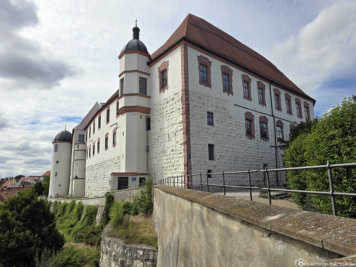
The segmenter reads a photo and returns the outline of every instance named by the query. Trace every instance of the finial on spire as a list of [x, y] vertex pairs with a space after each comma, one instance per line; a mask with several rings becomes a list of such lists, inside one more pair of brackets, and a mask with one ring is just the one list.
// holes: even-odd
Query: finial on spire
[[139, 34], [140, 30], [137, 26], [137, 18], [135, 21], [135, 27], [133, 29], [133, 39], [135, 39], [139, 40]]

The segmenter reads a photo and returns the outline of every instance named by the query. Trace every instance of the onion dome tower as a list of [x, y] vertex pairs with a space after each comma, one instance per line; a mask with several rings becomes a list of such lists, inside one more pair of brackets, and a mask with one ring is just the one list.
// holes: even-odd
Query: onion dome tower
[[121, 147], [124, 152], [124, 158], [120, 162], [120, 170], [123, 172], [128, 172], [147, 173], [147, 139], [146, 122], [150, 114], [150, 98], [151, 94], [150, 81], [150, 68], [147, 63], [152, 59], [145, 45], [140, 39], [140, 30], [136, 23], [132, 30], [133, 33], [132, 38], [123, 48], [119, 56], [120, 64], [120, 72], [119, 76], [120, 82], [120, 96], [119, 94], [120, 107], [119, 112], [124, 129], [131, 133], [122, 137], [123, 142]]
[[71, 162], [72, 140], [72, 134], [65, 129], [56, 135], [52, 143], [53, 145], [52, 155], [51, 170], [50, 182], [49, 191], [49, 198], [54, 198], [68, 195], [70, 175]]

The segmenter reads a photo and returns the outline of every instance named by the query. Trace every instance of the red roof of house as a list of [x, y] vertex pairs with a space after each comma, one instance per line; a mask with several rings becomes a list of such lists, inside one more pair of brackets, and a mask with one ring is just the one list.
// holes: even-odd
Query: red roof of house
[[164, 54], [173, 46], [183, 40], [184, 40], [245, 69], [262, 77], [286, 89], [311, 100], [315, 103], [315, 100], [306, 94], [280, 71], [275, 65], [258, 53], [245, 45], [231, 36], [203, 19], [193, 15], [189, 14], [177, 29], [166, 42], [156, 51], [151, 55], [152, 61], [154, 61]]
[[29, 177], [21, 177], [21, 180], [20, 178], [19, 183], [26, 181], [29, 181], [38, 180], [41, 178], [37, 176], [30, 177], [32, 176]]
[[2, 184], [2, 187], [7, 187], [12, 184], [13, 181], [15, 180], [15, 183], [17, 183], [15, 179], [15, 178], [13, 178], [6, 181], [6, 182]]
[[43, 174], [41, 175], [42, 177], [49, 176], [50, 176], [51, 171], [49, 170], [47, 171]]
[[16, 187], [14, 188], [8, 188], [5, 190], [0, 190], [0, 203], [5, 201], [10, 197], [16, 196], [19, 192], [23, 192], [25, 190], [30, 188], [28, 187]]

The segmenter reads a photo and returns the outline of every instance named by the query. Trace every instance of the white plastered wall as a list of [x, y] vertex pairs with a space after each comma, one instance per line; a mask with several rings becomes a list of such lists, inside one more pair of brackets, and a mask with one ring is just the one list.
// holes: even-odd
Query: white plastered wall
[[[274, 125], [271, 110], [269, 83], [230, 65], [227, 66], [233, 70], [232, 82], [233, 96], [222, 92], [222, 84], [221, 66], [228, 64], [188, 47], [190, 116], [192, 173], [204, 173], [208, 170], [215, 172], [254, 169], [262, 169], [263, 164], [268, 164], [269, 169], [276, 166], [275, 153]], [[288, 139], [291, 123], [296, 124], [306, 118], [301, 119], [296, 116], [295, 103], [296, 96], [303, 102], [308, 102], [312, 119], [314, 115], [312, 102], [300, 96], [272, 85], [273, 112], [277, 120], [282, 120], [284, 125], [283, 130], [285, 139]], [[211, 70], [211, 88], [199, 85], [198, 58], [200, 54], [212, 61]], [[245, 136], [245, 112], [251, 112], [254, 116], [255, 138], [251, 140]], [[251, 80], [251, 88], [252, 102], [243, 98], [242, 81], [241, 74], [247, 74]], [[260, 139], [259, 116], [264, 116], [268, 118], [269, 141], [264, 141]], [[266, 106], [261, 106], [258, 102], [257, 81], [262, 81], [265, 85]], [[274, 110], [273, 88], [278, 88], [281, 92], [281, 98], [282, 112]], [[291, 96], [293, 115], [286, 114], [285, 91]], [[247, 183], [247, 178], [243, 176], [235, 176], [235, 178], [227, 179], [226, 183]], [[215, 144], [215, 160], [208, 160], [208, 144]], [[214, 113], [214, 126], [207, 126], [207, 111]], [[257, 182], [263, 182], [262, 174], [252, 178]], [[221, 177], [209, 179], [209, 183], [221, 182]], [[281, 150], [278, 150], [278, 164], [282, 167]]]

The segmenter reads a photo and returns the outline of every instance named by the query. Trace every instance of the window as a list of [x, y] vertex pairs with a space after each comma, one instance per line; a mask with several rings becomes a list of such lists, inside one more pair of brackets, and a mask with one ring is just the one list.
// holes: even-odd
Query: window
[[93, 157], [95, 154], [95, 141], [93, 144]]
[[212, 170], [210, 169], [208, 170], [207, 171], [207, 178], [212, 178], [212, 174], [211, 176]]
[[57, 176], [57, 172], [55, 172], [55, 176]]
[[300, 103], [296, 103], [296, 107], [297, 115], [299, 118], [302, 118], [301, 105]]
[[273, 89], [274, 93], [274, 99], [275, 109], [281, 111], [282, 111], [281, 102], [280, 94], [280, 90], [279, 90], [276, 88]]
[[304, 107], [304, 111], [307, 122], [308, 121], [310, 120], [309, 108], [310, 107], [305, 105]]
[[159, 87], [160, 93], [163, 92], [168, 89], [168, 70], [169, 62], [167, 61], [163, 61], [165, 62], [162, 62], [158, 69], [159, 75]]
[[89, 139], [91, 136], [91, 127], [89, 127]]
[[246, 137], [250, 139], [254, 139], [255, 137], [254, 119], [254, 115], [250, 112], [246, 112], [245, 115], [245, 133]]
[[55, 144], [54, 148], [54, 152], [58, 152], [58, 144]]
[[149, 131], [151, 130], [151, 122], [149, 117], [147, 117], [146, 120], [146, 130]]
[[142, 94], [147, 95], [147, 79], [142, 77], [139, 77], [139, 93]]
[[258, 88], [258, 98], [259, 104], [261, 104], [262, 106], [263, 102], [263, 89], [262, 88]]
[[280, 120], [279, 119], [276, 123], [276, 130], [277, 140], [282, 140], [284, 139], [283, 128], [283, 122]]
[[210, 87], [211, 89], [211, 61], [207, 58], [203, 56], [199, 55], [201, 56], [197, 56], [198, 61], [199, 75], [199, 84], [206, 87]]
[[286, 109], [288, 114], [291, 114], [291, 112], [290, 99], [287, 98], [285, 99], [286, 103]]
[[82, 143], [83, 145], [84, 141], [84, 134], [79, 134], [78, 137], [78, 143]]
[[145, 182], [146, 178], [144, 177], [140, 177], [139, 180], [139, 187], [141, 187], [145, 185]]
[[124, 94], [124, 78], [121, 78], [120, 81], [120, 96], [123, 96]]
[[200, 82], [203, 83], [207, 84], [208, 82], [208, 67], [204, 65], [200, 64], [199, 66], [200, 74]]
[[161, 89], [162, 89], [166, 88], [167, 84], [167, 70], [163, 70], [161, 73]]
[[230, 91], [229, 74], [223, 73], [223, 89], [227, 91]]
[[113, 147], [117, 146], [116, 145], [116, 132], [117, 131], [113, 132]]
[[244, 98], [250, 99], [248, 98], [250, 98], [249, 89], [249, 83], [246, 81], [244, 81], [243, 84], [243, 90]]
[[95, 134], [95, 120], [93, 123], [93, 134]]
[[259, 105], [266, 106], [265, 91], [265, 84], [263, 82], [259, 81], [257, 81], [258, 100]]
[[110, 109], [107, 109], [106, 114], [106, 123], [109, 123], [110, 119]]
[[108, 148], [108, 134], [106, 134], [105, 139], [105, 150], [109, 149]]
[[59, 161], [56, 161], [56, 164], [59, 164]]
[[268, 121], [267, 117], [263, 116], [260, 116], [259, 118], [260, 134], [260, 138], [265, 141], [267, 141], [269, 139], [268, 128]]
[[116, 114], [118, 117], [119, 113], [119, 103], [117, 100], [116, 105]]
[[89, 159], [91, 156], [91, 146], [90, 144], [89, 151]]
[[283, 140], [283, 132], [282, 127], [278, 126], [276, 127], [277, 139], [279, 140]]
[[214, 126], [214, 119], [213, 112], [207, 112], [207, 125], [212, 126]]
[[245, 121], [246, 133], [247, 136], [252, 135], [252, 123], [250, 119], [246, 119]]
[[210, 160], [215, 160], [214, 147], [214, 145], [212, 144], [208, 144], [209, 159]]
[[102, 128], [101, 127], [101, 116], [99, 116], [98, 119], [98, 129]]
[[222, 65], [221, 68], [222, 73], [222, 77], [223, 93], [225, 93], [229, 95], [233, 95], [232, 78], [233, 72], [228, 66], [224, 65]]
[[260, 130], [261, 138], [265, 138], [269, 137], [267, 135], [267, 124], [264, 122], [260, 122]]
[[100, 142], [98, 139], [97, 144], [97, 152], [99, 155], [100, 151]]

